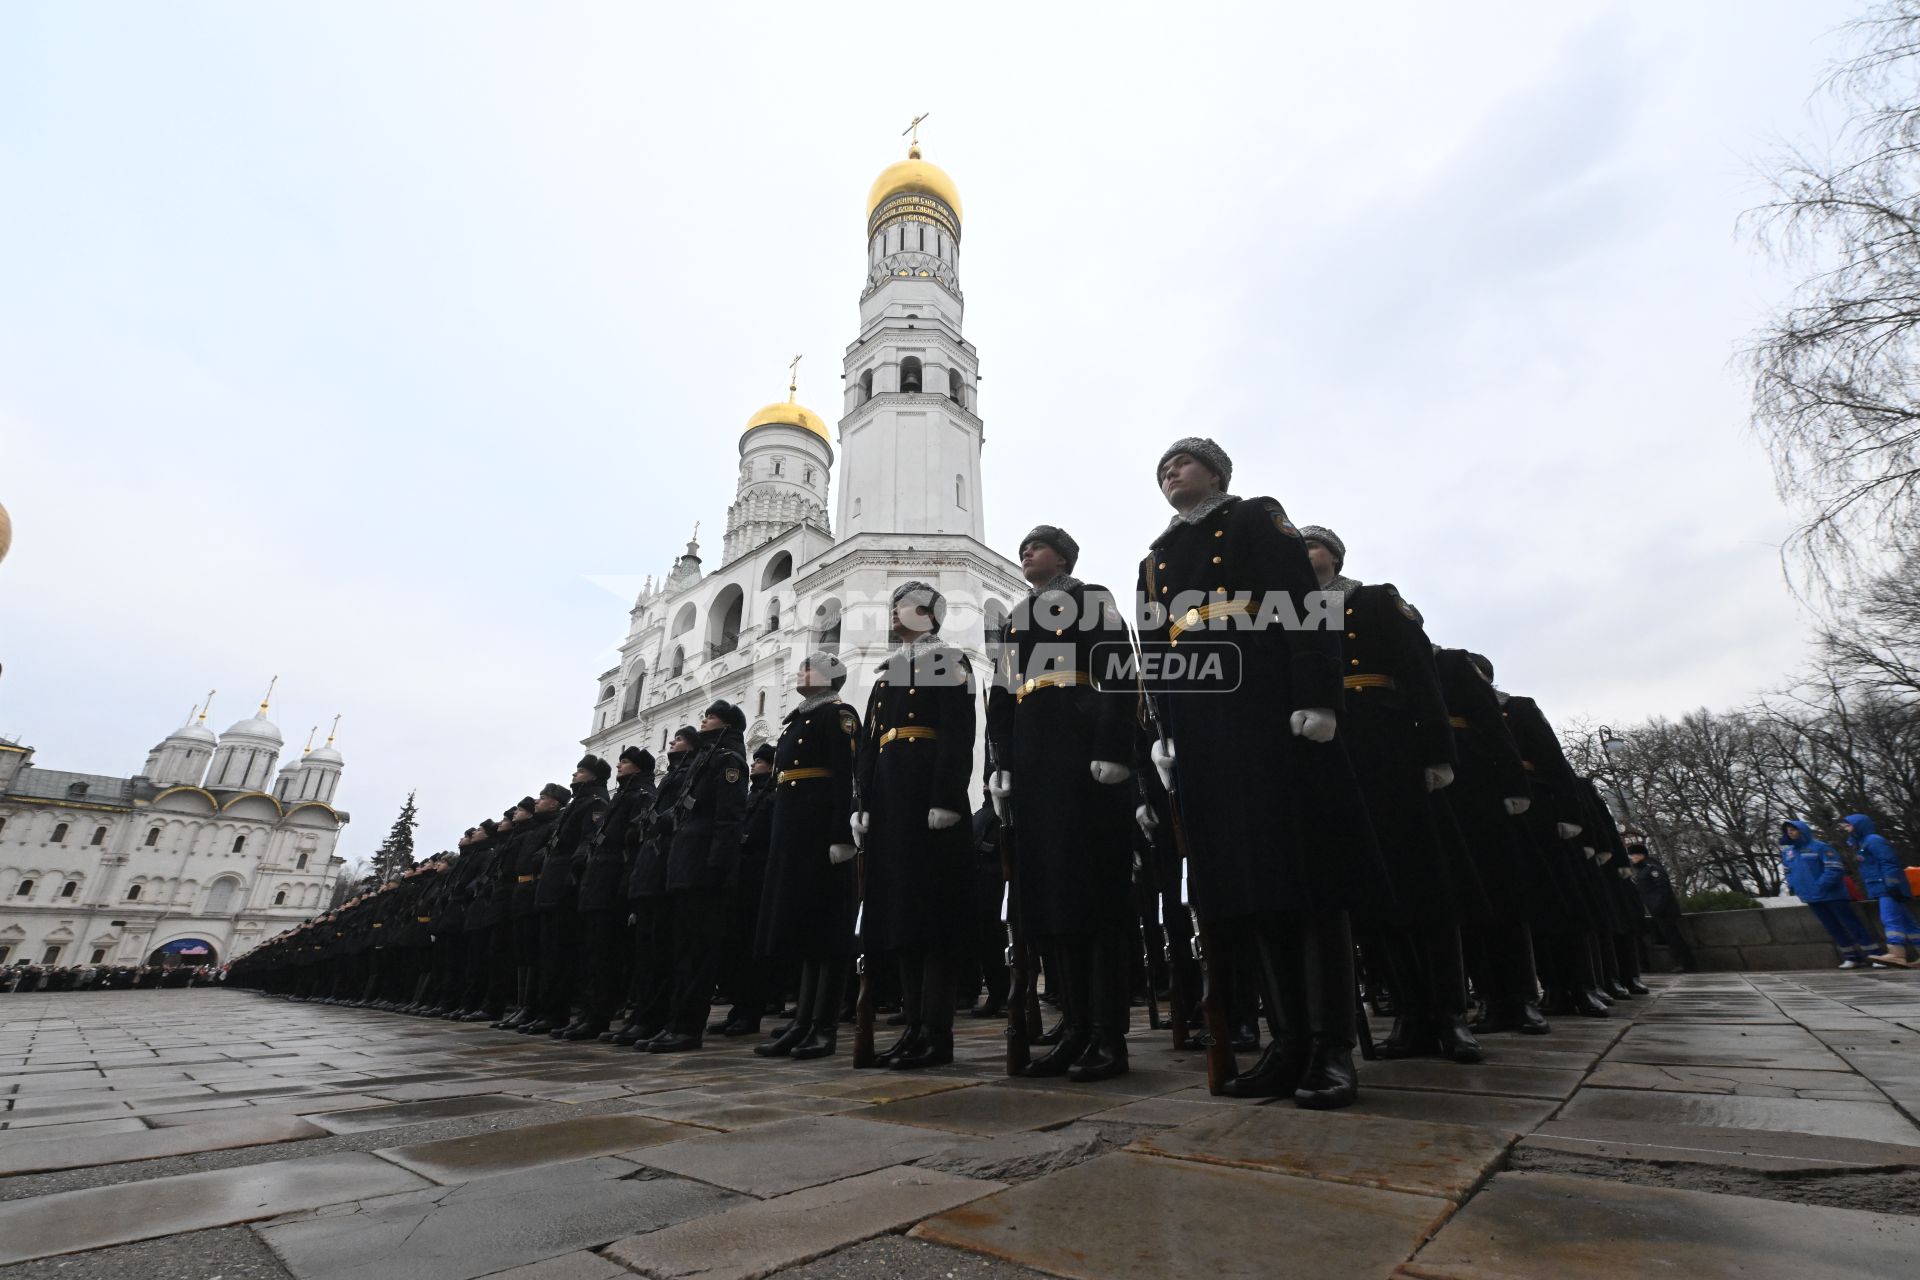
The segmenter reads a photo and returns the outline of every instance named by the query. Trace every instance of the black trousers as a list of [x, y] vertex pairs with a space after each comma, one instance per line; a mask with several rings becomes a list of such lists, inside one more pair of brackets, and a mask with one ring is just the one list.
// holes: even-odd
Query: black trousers
[[684, 890], [673, 893], [671, 903], [672, 981], [670, 1024], [675, 1032], [702, 1036], [709, 1016], [726, 943], [727, 895], [724, 890]]
[[953, 955], [945, 946], [923, 946], [903, 949], [896, 953], [906, 1024], [937, 1030], [951, 1030], [954, 1022], [955, 991]]
[[571, 1012], [579, 941], [578, 914], [571, 905], [545, 908], [539, 915], [538, 993], [535, 998], [535, 1005], [541, 1017], [556, 1024], [567, 1023]]
[[673, 964], [672, 899], [663, 895], [630, 899], [628, 904], [636, 922], [629, 936], [632, 948], [629, 970], [630, 1021], [655, 1032], [666, 1026], [670, 1015]]
[[762, 1016], [763, 1005], [776, 981], [769, 961], [755, 958], [754, 949], [763, 876], [759, 874], [743, 876], [743, 884], [727, 892], [726, 937], [723, 946], [720, 985], [731, 1001], [729, 1020], [757, 1024]]
[[628, 970], [634, 948], [627, 923], [629, 914], [623, 901], [616, 907], [578, 912], [581, 934], [581, 962], [578, 980], [582, 1018], [592, 1024], [603, 1025], [610, 1021], [623, 992], [628, 989]]

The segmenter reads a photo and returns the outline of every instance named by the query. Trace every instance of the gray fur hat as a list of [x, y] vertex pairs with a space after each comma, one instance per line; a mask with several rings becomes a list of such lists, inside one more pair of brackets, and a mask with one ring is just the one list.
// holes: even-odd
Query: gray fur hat
[[1336, 568], [1343, 568], [1346, 555], [1346, 549], [1343, 541], [1331, 529], [1317, 525], [1305, 525], [1298, 530], [1304, 540], [1320, 542], [1332, 554], [1336, 562]]
[[1169, 458], [1180, 453], [1189, 453], [1219, 477], [1221, 490], [1225, 492], [1231, 483], [1232, 465], [1231, 459], [1219, 445], [1209, 438], [1197, 437], [1186, 437], [1176, 441], [1163, 452], [1156, 465], [1156, 482], [1161, 468]]
[[926, 607], [931, 614], [932, 624], [931, 630], [937, 632], [944, 618], [946, 607], [943, 595], [929, 583], [919, 580], [909, 580], [895, 589], [891, 596], [890, 604], [895, 607], [905, 599]]
[[1078, 544], [1066, 531], [1056, 526], [1042, 524], [1035, 527], [1024, 537], [1019, 545], [1019, 550], [1023, 552], [1027, 546], [1036, 542], [1046, 545], [1057, 552], [1065, 562], [1066, 571], [1071, 573], [1077, 561], [1080, 551]]

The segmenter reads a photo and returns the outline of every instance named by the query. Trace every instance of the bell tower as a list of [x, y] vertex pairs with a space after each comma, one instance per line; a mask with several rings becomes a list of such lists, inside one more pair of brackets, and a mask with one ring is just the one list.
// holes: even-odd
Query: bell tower
[[860, 333], [844, 355], [845, 405], [839, 425], [842, 456], [836, 525], [842, 538], [864, 534], [956, 534], [984, 540], [979, 480], [982, 424], [977, 414], [977, 352], [962, 336], [964, 305], [958, 277], [963, 222], [958, 187], [944, 171], [923, 159], [916, 132], [922, 115], [909, 129], [916, 134], [905, 159], [885, 168], [869, 191], [867, 215], [867, 274], [860, 302]]

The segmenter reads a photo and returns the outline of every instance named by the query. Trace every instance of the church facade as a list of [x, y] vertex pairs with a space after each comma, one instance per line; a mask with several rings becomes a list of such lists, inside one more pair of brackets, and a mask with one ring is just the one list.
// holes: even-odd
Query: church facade
[[284, 742], [264, 699], [257, 712], [215, 737], [200, 710], [153, 748], [139, 772], [127, 777], [49, 770], [33, 763], [33, 748], [0, 738], [0, 964], [138, 964], [147, 962], [222, 963], [325, 909], [344, 862], [335, 849], [349, 815], [336, 805], [344, 761], [332, 738], [277, 767]]
[[884, 169], [868, 194], [866, 274], [859, 300], [859, 329], [843, 356], [844, 397], [835, 433], [791, 394], [750, 416], [739, 440], [740, 464], [717, 565], [706, 570], [696, 536], [660, 582], [649, 581], [634, 603], [616, 665], [599, 674], [586, 749], [611, 760], [629, 744], [661, 756], [670, 735], [719, 697], [738, 704], [747, 713], [749, 746], [778, 737], [781, 718], [800, 700], [791, 687], [800, 661], [817, 648], [835, 652], [848, 666], [844, 700], [863, 709], [874, 669], [887, 651], [891, 591], [912, 578], [930, 582], [947, 598], [943, 636], [967, 654], [984, 680], [985, 643], [1026, 588], [1016, 565], [984, 544], [977, 350], [963, 336], [964, 306], [959, 277], [962, 218], [958, 189], [945, 172], [923, 159], [916, 143], [906, 159]]

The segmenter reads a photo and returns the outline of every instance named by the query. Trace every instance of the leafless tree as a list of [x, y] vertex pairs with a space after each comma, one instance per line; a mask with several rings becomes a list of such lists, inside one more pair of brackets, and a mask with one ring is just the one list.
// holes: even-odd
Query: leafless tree
[[1753, 379], [1753, 425], [1772, 455], [1779, 491], [1804, 519], [1788, 549], [1808, 581], [1829, 585], [1858, 569], [1866, 555], [1920, 532], [1920, 292], [1920, 0], [1885, 0], [1845, 29], [1855, 52], [1832, 69], [1824, 85], [1848, 115], [1828, 154], [1786, 148], [1767, 163], [1771, 199], [1747, 215], [1747, 225], [1763, 247], [1806, 272], [1805, 279], [1754, 338], [1747, 355]]

